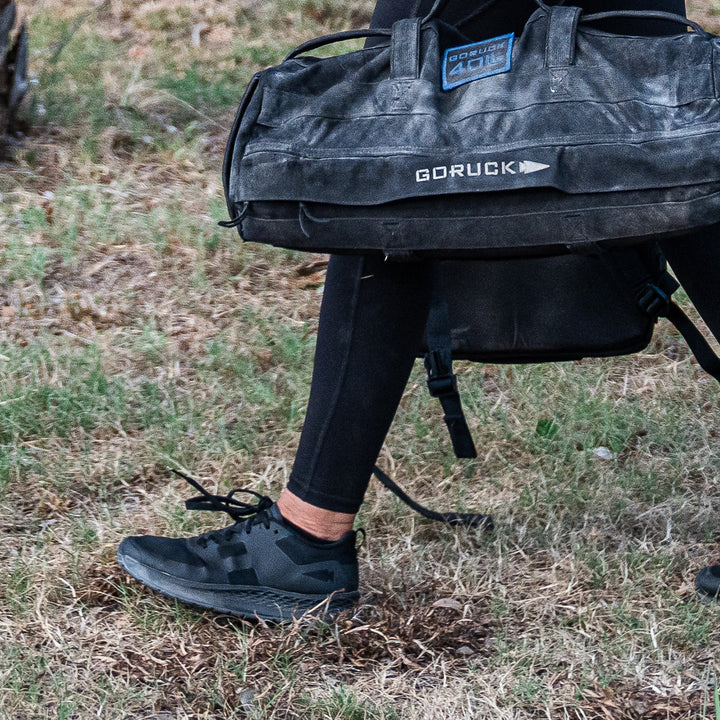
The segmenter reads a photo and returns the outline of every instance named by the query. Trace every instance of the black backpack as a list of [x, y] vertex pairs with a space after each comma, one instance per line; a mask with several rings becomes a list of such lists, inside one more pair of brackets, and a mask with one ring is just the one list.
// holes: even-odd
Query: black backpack
[[528, 363], [575, 360], [587, 357], [617, 356], [637, 352], [648, 346], [658, 317], [668, 318], [682, 334], [702, 367], [720, 382], [720, 361], [700, 332], [671, 297], [680, 284], [668, 273], [665, 259], [657, 243], [647, 242], [622, 248], [601, 250], [588, 255], [570, 254], [542, 257], [437, 262], [433, 288], [433, 300], [427, 324], [424, 357], [430, 393], [441, 401], [456, 456], [473, 457], [477, 456], [462, 410], [456, 379], [452, 371], [452, 360], [459, 359], [493, 363]]
[[[584, 16], [580, 8], [554, 6], [540, 5], [517, 40], [509, 36], [473, 43], [433, 17], [440, 0], [427, 17], [401, 20], [391, 29], [346, 32], [300, 45], [281, 65], [256, 74], [244, 95], [228, 142], [222, 174], [231, 221], [244, 239], [310, 251], [382, 253], [391, 261], [433, 258], [435, 272], [424, 354], [430, 392], [440, 399], [457, 457], [477, 456], [462, 409], [452, 362], [454, 358], [499, 363], [544, 362], [634, 353], [649, 345], [657, 317], [667, 317], [680, 329], [703, 368], [720, 381], [720, 359], [670, 296], [680, 286], [668, 271], [657, 238], [682, 242], [685, 232], [720, 222], [720, 104], [714, 57], [718, 40], [680, 16], [653, 12], [618, 12]], [[695, 32], [666, 37], [629, 37], [593, 30], [593, 21], [619, 15], [660, 18], [691, 26]], [[371, 48], [321, 60], [301, 54], [334, 40], [368, 35], [385, 39]], [[426, 516], [468, 524], [489, 523], [487, 516], [431, 513], [416, 505], [376, 467], [378, 478]]]

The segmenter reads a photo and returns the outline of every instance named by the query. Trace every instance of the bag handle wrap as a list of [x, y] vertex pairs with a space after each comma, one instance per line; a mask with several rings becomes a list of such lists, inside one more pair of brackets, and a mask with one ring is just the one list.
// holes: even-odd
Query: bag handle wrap
[[576, 42], [576, 33], [582, 10], [577, 7], [552, 6], [549, 13], [545, 52], [545, 66], [549, 68], [562, 68], [571, 65], [574, 61]]
[[391, 52], [391, 63], [390, 76], [394, 79], [401, 79], [410, 80], [419, 78], [420, 64], [420, 33], [422, 22], [419, 18], [407, 18], [395, 22], [392, 29]]

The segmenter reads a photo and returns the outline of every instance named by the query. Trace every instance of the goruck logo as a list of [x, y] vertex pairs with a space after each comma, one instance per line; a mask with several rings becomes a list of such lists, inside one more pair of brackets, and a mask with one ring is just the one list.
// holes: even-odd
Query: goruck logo
[[528, 160], [520, 161], [510, 161], [496, 160], [498, 161], [472, 162], [436, 166], [431, 168], [424, 168], [416, 170], [416, 182], [442, 181], [451, 178], [490, 177], [512, 175], [526, 175], [549, 169], [548, 164]]
[[442, 70], [442, 85], [444, 90], [450, 90], [459, 86], [482, 78], [508, 72], [511, 68], [514, 33], [505, 35], [466, 45], [447, 49], [444, 54]]

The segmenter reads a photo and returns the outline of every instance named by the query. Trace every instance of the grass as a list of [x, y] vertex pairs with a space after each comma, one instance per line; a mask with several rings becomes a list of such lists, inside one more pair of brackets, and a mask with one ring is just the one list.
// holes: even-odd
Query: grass
[[[380, 487], [371, 485], [358, 521], [369, 531], [361, 555], [362, 601], [357, 613], [330, 625], [267, 627], [198, 611], [144, 590], [117, 567], [114, 549], [128, 533], [192, 534], [224, 522], [182, 508], [191, 491], [165, 467], [181, 467], [222, 492], [241, 485], [276, 496], [287, 480], [304, 417], [324, 274], [321, 258], [243, 244], [215, 223], [225, 217], [219, 173], [225, 139], [243, 85], [250, 76], [310, 36], [368, 23], [371, 1], [215, 2], [25, 4], [32, 44], [32, 92], [26, 103], [26, 138], [0, 174], [0, 555], [6, 578], [0, 585], [0, 720], [120, 718], [343, 718], [674, 718], [720, 717], [717, 684], [718, 608], [698, 603], [692, 586], [697, 569], [717, 559], [720, 392], [698, 369], [671, 328], [661, 323], [649, 349], [633, 357], [543, 366], [509, 367], [458, 363], [459, 382], [481, 458], [476, 462], [454, 459], [436, 402], [428, 398], [419, 366], [413, 374], [379, 462], [420, 501], [438, 509], [478, 510], [495, 514], [496, 533], [436, 527], [420, 519]], [[716, 3], [695, 1], [692, 15], [712, 23]]]

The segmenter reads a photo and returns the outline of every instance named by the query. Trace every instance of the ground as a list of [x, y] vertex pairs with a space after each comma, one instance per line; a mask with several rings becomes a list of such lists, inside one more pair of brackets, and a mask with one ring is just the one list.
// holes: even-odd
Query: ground
[[[437, 406], [427, 397], [421, 370], [414, 374], [379, 463], [420, 501], [439, 509], [473, 509], [495, 514], [495, 533], [437, 527], [419, 518], [380, 487], [372, 484], [358, 522], [368, 533], [361, 553], [362, 603], [336, 623], [267, 627], [182, 607], [139, 586], [117, 567], [114, 550], [125, 535], [139, 533], [182, 535], [221, 525], [222, 518], [184, 511], [182, 502], [194, 492], [165, 469], [178, 466], [214, 490], [247, 487], [276, 496], [287, 480], [307, 398], [326, 259], [242, 244], [216, 222], [226, 217], [219, 174], [224, 144], [242, 89], [255, 70], [279, 61], [293, 45], [324, 32], [367, 24], [371, 1], [228, 2], [111, 0], [97, 3], [20, 2], [31, 32], [31, 81], [17, 153], [0, 171], [0, 556], [6, 575], [0, 590], [0, 719], [9, 718], [350, 718], [718, 718], [718, 608], [699, 603], [692, 588], [697, 569], [718, 559], [720, 391], [700, 370], [674, 329], [661, 322], [648, 349], [632, 357], [527, 367], [457, 365], [472, 432], [481, 448], [479, 461], [454, 460]], [[695, 1], [689, 13], [710, 29], [720, 29], [717, 2]]]

